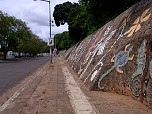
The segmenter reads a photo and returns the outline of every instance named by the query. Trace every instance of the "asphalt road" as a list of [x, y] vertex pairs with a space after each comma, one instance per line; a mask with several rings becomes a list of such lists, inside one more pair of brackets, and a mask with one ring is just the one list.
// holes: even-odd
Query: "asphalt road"
[[34, 58], [26, 58], [17, 60], [5, 61], [1, 61], [0, 64], [0, 96], [8, 89], [12, 87], [16, 84], [17, 84], [22, 80], [28, 76], [29, 74], [33, 72], [38, 68], [47, 62], [49, 62], [49, 57], [36, 57]]

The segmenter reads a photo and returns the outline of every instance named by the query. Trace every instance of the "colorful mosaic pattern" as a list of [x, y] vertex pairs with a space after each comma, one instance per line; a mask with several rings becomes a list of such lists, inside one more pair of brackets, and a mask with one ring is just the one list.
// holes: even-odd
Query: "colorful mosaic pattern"
[[[119, 92], [123, 94], [127, 94], [131, 92], [135, 96], [140, 96], [141, 98], [146, 97], [147, 103], [152, 102], [151, 92], [152, 66], [152, 58], [149, 57], [149, 52], [146, 52], [145, 48], [149, 49], [147, 44], [151, 39], [148, 38], [151, 33], [152, 22], [151, 19], [152, 5], [150, 1], [144, 1], [139, 4], [133, 6], [123, 13], [118, 17], [111, 21], [101, 28], [96, 32], [95, 32], [89, 36], [90, 38], [86, 37], [82, 42], [77, 44], [72, 50], [68, 58], [70, 65], [72, 65], [74, 70], [78, 73], [80, 78], [88, 88], [94, 90], [98, 88], [103, 89], [103, 88], [109, 91]], [[134, 47], [133, 51], [136, 51], [136, 59], [132, 53], [132, 44]], [[122, 50], [120, 49], [130, 42], [131, 45], [126, 46], [126, 49]], [[113, 63], [109, 65], [110, 59]], [[128, 61], [134, 59], [133, 63]], [[131, 52], [127, 56], [126, 52]], [[130, 90], [125, 86], [130, 86]], [[113, 55], [113, 53], [117, 54], [114, 56]], [[145, 38], [148, 41], [144, 41]], [[145, 65], [147, 61], [148, 65]], [[116, 75], [118, 77], [112, 77]], [[149, 79], [149, 83], [147, 80], [145, 79]], [[149, 59], [150, 59], [150, 66], [149, 63]], [[128, 50], [130, 46], [130, 51]], [[129, 85], [127, 84], [129, 80]]]
[[[126, 16], [123, 22], [122, 21], [120, 28], [116, 30], [112, 31], [108, 36], [108, 32], [109, 31], [111, 27], [107, 27], [109, 28], [105, 31], [104, 36], [105, 37], [105, 35], [107, 35], [106, 37], [110, 37], [109, 38], [113, 37], [114, 33], [120, 31], [119, 37], [116, 39], [108, 51], [103, 55], [99, 61], [92, 70], [84, 81], [85, 83], [86, 81], [89, 77], [91, 77], [90, 81], [93, 81], [96, 76], [102, 68], [103, 64], [102, 59], [103, 61], [103, 59], [111, 50], [118, 41], [119, 39], [123, 37], [123, 36], [127, 34], [128, 33], [124, 31], [126, 26], [130, 19], [131, 15], [130, 13], [127, 17]], [[100, 63], [101, 65], [101, 67], [97, 68], [99, 65]], [[105, 49], [103, 48], [102, 48], [103, 50]]]
[[138, 78], [138, 81], [140, 81], [141, 75], [142, 75], [145, 68], [146, 58], [146, 45], [147, 41], [145, 40], [144, 40], [141, 45], [141, 46], [138, 50], [138, 55], [136, 63], [137, 63], [137, 70], [133, 73], [130, 84], [130, 87], [134, 96], [138, 97], [140, 95], [140, 91], [142, 91], [138, 88], [141, 88], [138, 86], [141, 86], [141, 83], [136, 84], [135, 82], [136, 82]]
[[151, 59], [149, 68], [150, 72], [150, 76], [152, 80], [152, 61]]
[[[117, 72], [122, 73], [124, 72], [118, 68], [125, 66], [127, 64], [128, 60], [132, 60], [134, 56], [133, 54], [131, 57], [129, 57], [130, 53], [132, 50], [133, 46], [131, 46], [127, 51], [127, 48], [131, 45], [129, 44], [127, 45], [126, 46], [124, 51], [120, 51], [119, 53], [111, 59], [111, 62], [114, 62], [114, 65], [106, 72], [101, 76], [98, 82], [98, 86], [100, 89], [104, 89], [105, 88], [101, 86], [101, 82], [103, 78], [107, 75], [115, 68], [116, 68]], [[113, 58], [115, 57], [115, 59]]]
[[[113, 26], [109, 26], [104, 33], [103, 37], [99, 42], [97, 45], [97, 48], [93, 51], [95, 51], [94, 55], [95, 54], [92, 59], [93, 61], [93, 58], [97, 55], [102, 55], [101, 59], [100, 59], [92, 70], [89, 74], [84, 81], [85, 83], [87, 79], [91, 77], [91, 80], [92, 82], [101, 69], [103, 65], [103, 64], [102, 60], [105, 55], [105, 53], [103, 56], [103, 52], [105, 48], [105, 47], [108, 42], [113, 36], [117, 30], [115, 29], [111, 31], [112, 27]], [[107, 51], [106, 53], [108, 53]]]
[[[95, 56], [98, 55], [102, 55], [103, 53], [103, 49], [104, 51], [105, 46], [108, 42], [108, 40], [110, 40], [115, 32], [117, 31], [115, 30], [114, 30], [111, 32], [110, 32], [112, 28], [112, 26], [108, 26], [108, 27], [105, 31], [103, 36], [98, 42], [95, 46], [93, 44], [94, 48], [92, 52], [91, 50], [89, 54], [86, 59], [87, 60], [85, 60], [80, 64], [83, 65], [84, 65], [85, 62], [86, 65], [84, 69], [80, 69], [78, 73], [79, 75], [80, 73], [80, 79], [83, 78], [84, 74], [87, 70]], [[88, 75], [87, 79], [89, 77]], [[81, 66], [80, 68], [82, 68]]]
[[132, 25], [127, 33], [128, 33], [127, 37], [131, 37], [133, 34], [139, 30], [140, 30], [141, 26], [141, 23], [148, 20], [151, 14], [150, 12], [148, 15], [148, 13], [150, 9], [149, 7], [148, 9], [147, 9], [143, 12], [141, 16], [137, 17], [138, 18], [134, 21], [133, 25]]
[[134, 96], [139, 97], [141, 90], [141, 83], [140, 79], [141, 75], [139, 75], [135, 77], [132, 81], [131, 86], [130, 84], [132, 92]]

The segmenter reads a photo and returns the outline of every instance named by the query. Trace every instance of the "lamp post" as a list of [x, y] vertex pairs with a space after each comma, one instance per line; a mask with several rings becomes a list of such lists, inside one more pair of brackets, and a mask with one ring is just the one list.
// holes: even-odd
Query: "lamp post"
[[[49, 3], [49, 21], [50, 33], [50, 38], [48, 39], [51, 39], [51, 11], [50, 4], [50, 0], [39, 0], [42, 1]], [[50, 62], [52, 63], [52, 49], [50, 45], [50, 58], [51, 58]], [[33, 0], [36, 1], [38, 0]]]

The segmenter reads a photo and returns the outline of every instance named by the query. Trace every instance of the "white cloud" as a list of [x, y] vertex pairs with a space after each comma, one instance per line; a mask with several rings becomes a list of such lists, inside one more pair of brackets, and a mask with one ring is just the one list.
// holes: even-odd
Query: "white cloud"
[[[30, 27], [33, 32], [33, 33], [37, 34], [41, 38], [46, 41], [49, 37], [49, 9], [48, 4], [49, 3], [38, 0], [35, 2], [32, 0], [0, 0], [0, 10], [8, 14], [8, 15], [15, 16], [17, 18], [21, 19], [26, 22], [29, 27]], [[63, 2], [69, 1], [73, 3], [74, 2], [78, 2], [78, 0], [51, 0], [51, 18], [53, 21], [53, 16], [52, 16], [55, 5], [65, 3]], [[53, 26], [52, 29], [52, 34], [62, 33], [64, 31], [68, 31], [68, 25], [66, 24], [59, 27]], [[52, 36], [53, 38], [53, 35]]]

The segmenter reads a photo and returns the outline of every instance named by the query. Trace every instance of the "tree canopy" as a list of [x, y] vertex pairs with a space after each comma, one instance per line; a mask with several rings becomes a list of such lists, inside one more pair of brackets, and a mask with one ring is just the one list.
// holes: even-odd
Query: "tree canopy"
[[79, 3], [76, 3], [66, 2], [62, 4], [59, 4], [55, 6], [53, 14], [55, 22], [56, 25], [58, 26], [62, 25], [66, 23], [69, 25], [69, 37], [76, 43], [84, 38], [88, 35], [92, 33], [111, 20], [117, 16], [128, 8], [132, 5], [141, 0], [79, 0]]
[[69, 37], [69, 33], [70, 32], [66, 31], [65, 32], [58, 34], [54, 36], [55, 41], [58, 51], [65, 49], [63, 50], [65, 50], [74, 45], [75, 43], [75, 41]]
[[0, 11], [0, 44], [1, 46], [0, 51], [2, 51], [4, 54], [4, 59], [6, 59], [6, 55], [8, 51], [11, 51], [28, 53], [35, 55], [44, 51], [47, 44], [39, 38], [39, 37], [32, 33], [32, 32], [29, 27], [27, 27], [26, 23], [21, 20], [14, 17], [15, 16], [10, 16], [7, 14]]

